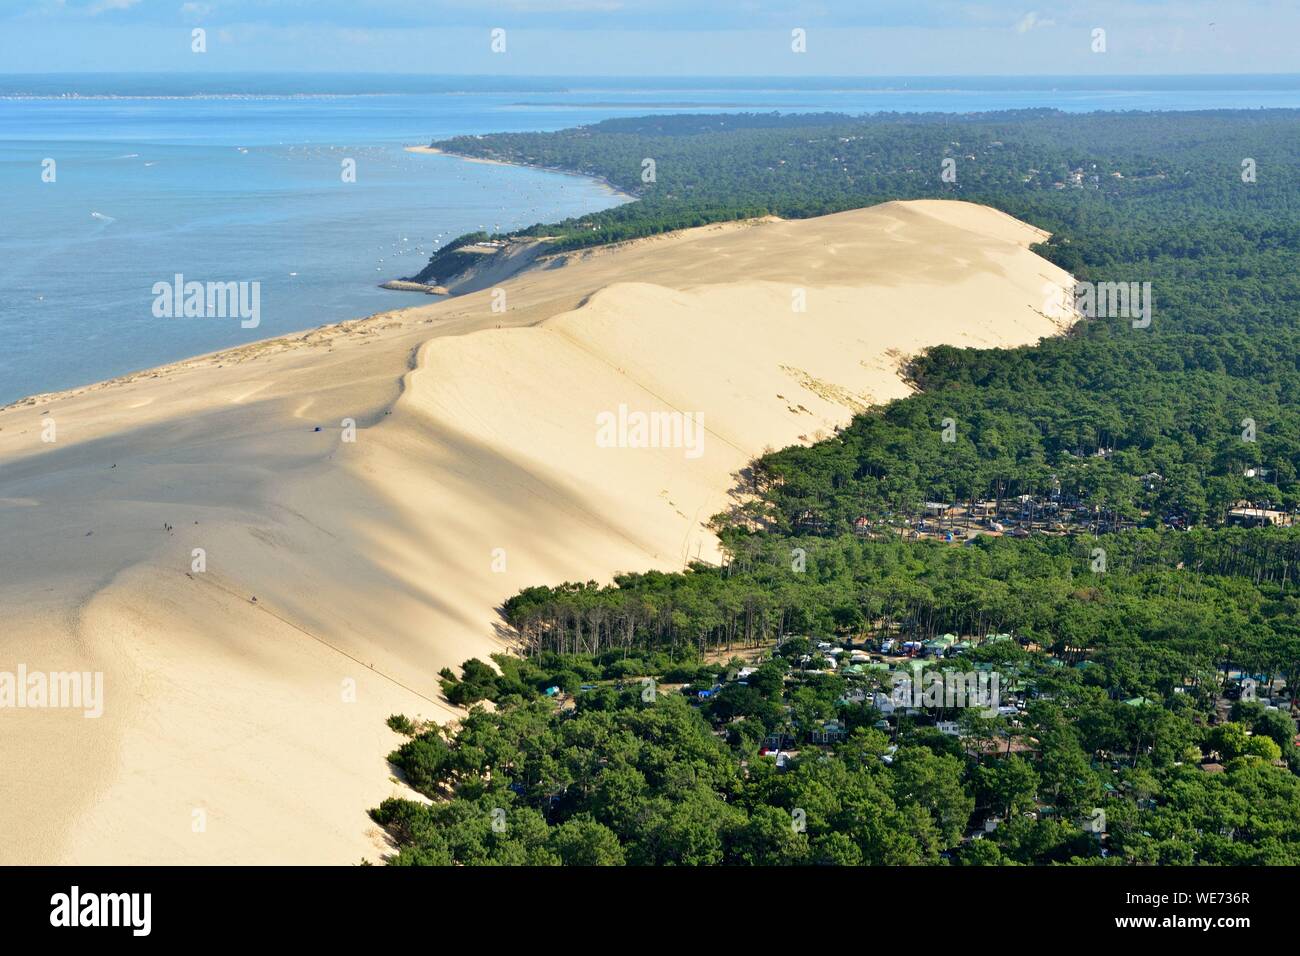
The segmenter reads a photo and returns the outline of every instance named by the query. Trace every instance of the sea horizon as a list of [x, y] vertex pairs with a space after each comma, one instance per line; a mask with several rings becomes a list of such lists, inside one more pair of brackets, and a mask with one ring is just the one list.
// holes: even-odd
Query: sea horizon
[[[626, 200], [600, 182], [527, 167], [492, 166], [406, 152], [403, 147], [461, 135], [554, 130], [647, 113], [982, 113], [1044, 108], [1066, 111], [1300, 109], [1300, 74], [1239, 74], [1098, 76], [645, 77], [441, 75], [231, 71], [227, 73], [101, 73], [0, 74], [0, 186], [10, 198], [10, 228], [0, 240], [0, 320], [10, 332], [9, 347], [0, 359], [0, 404], [82, 386], [232, 347], [419, 303], [410, 294], [381, 290], [380, 282], [413, 275], [441, 243], [470, 231], [502, 232], [591, 213]], [[258, 282], [262, 313], [256, 325], [222, 320], [159, 319], [151, 311], [155, 285], [180, 275], [201, 282]], [[42, 181], [47, 160], [55, 161], [56, 181]], [[347, 182], [341, 166], [355, 162], [355, 181]]]

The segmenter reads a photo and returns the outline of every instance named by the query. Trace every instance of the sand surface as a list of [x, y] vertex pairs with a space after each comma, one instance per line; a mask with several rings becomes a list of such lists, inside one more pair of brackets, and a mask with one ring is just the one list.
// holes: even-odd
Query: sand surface
[[[1044, 284], [1064, 288], [1070, 277], [1026, 249], [1044, 234], [1003, 214], [965, 203], [896, 203], [811, 220], [723, 225], [546, 259], [495, 288], [239, 349], [0, 409], [0, 671], [102, 671], [106, 687], [103, 717], [52, 709], [0, 709], [0, 863], [348, 863], [381, 857], [385, 843], [365, 810], [401, 788], [384, 759], [400, 738], [383, 724], [392, 712], [443, 720], [455, 716], [437, 690], [436, 671], [508, 646], [496, 608], [518, 588], [717, 558], [717, 544], [704, 522], [730, 504], [739, 471], [760, 451], [828, 435], [860, 408], [908, 393], [896, 370], [901, 357], [933, 343], [982, 346], [1035, 342], [1061, 325], [1044, 314]], [[700, 447], [602, 447], [597, 416], [625, 411], [702, 415]], [[193, 573], [194, 549], [204, 549], [207, 570]], [[57, 441], [42, 442], [44, 421], [55, 421]], [[356, 421], [355, 442], [345, 441], [344, 419]]]

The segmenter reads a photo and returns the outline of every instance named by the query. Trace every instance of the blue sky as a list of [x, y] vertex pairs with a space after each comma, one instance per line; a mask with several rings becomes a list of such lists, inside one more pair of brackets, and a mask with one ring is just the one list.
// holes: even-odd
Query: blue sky
[[[1042, 0], [1031, 2], [924, 0], [490, 0], [0, 0], [0, 73], [87, 71], [364, 71], [471, 74], [610, 75], [854, 75], [1300, 73], [1300, 4], [1289, 0]], [[207, 30], [207, 53], [191, 53], [191, 29]], [[491, 29], [506, 29], [506, 52], [491, 52]], [[791, 52], [791, 30], [806, 30], [807, 52]], [[1106, 52], [1093, 52], [1093, 30], [1106, 30]]]

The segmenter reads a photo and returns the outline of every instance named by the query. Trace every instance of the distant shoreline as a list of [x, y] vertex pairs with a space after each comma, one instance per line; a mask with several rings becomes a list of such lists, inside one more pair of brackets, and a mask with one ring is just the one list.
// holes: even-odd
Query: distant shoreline
[[493, 165], [527, 168], [581, 178], [604, 186], [611, 194], [622, 198], [630, 202], [638, 200], [640, 197], [627, 193], [604, 177], [585, 174], [577, 171], [540, 165], [480, 157], [428, 145], [404, 146], [407, 152], [431, 155], [442, 155], [451, 156], [465, 161]]

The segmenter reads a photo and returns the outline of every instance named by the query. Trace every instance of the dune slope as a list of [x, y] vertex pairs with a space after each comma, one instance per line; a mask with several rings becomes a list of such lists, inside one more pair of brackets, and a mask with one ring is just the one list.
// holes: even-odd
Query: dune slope
[[[383, 759], [399, 738], [383, 725], [390, 712], [445, 720], [455, 715], [438, 697], [436, 671], [508, 646], [496, 608], [520, 587], [715, 559], [718, 545], [704, 523], [727, 506], [741, 468], [765, 448], [818, 439], [867, 406], [908, 393], [896, 370], [901, 356], [935, 343], [982, 346], [1031, 343], [1060, 329], [1044, 312], [1045, 288], [1064, 289], [1070, 277], [1027, 250], [1043, 233], [991, 209], [941, 201], [890, 204], [807, 221], [730, 224], [536, 261], [495, 289], [198, 359], [0, 410], [0, 671], [102, 671], [104, 715], [49, 709], [0, 709], [0, 863], [271, 862], [350, 863], [385, 849], [364, 810], [401, 789]], [[636, 416], [656, 412], [685, 429], [661, 447], [643, 447]], [[41, 441], [46, 422], [57, 425], [56, 441]]]

